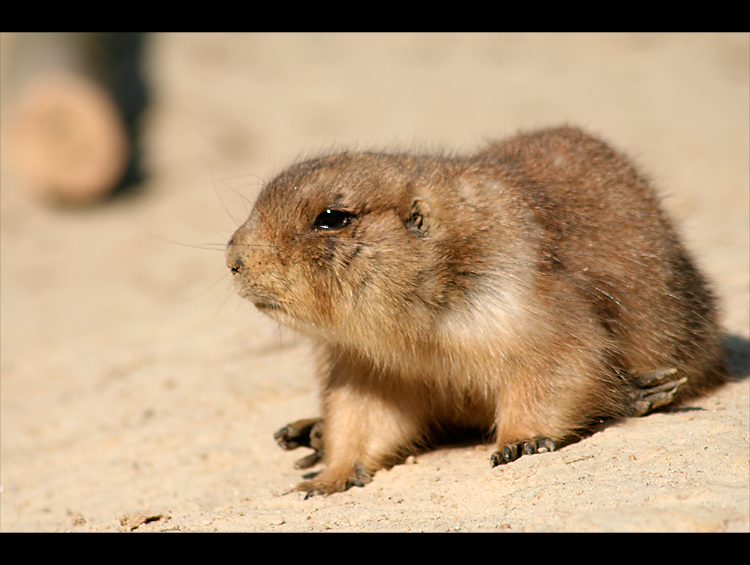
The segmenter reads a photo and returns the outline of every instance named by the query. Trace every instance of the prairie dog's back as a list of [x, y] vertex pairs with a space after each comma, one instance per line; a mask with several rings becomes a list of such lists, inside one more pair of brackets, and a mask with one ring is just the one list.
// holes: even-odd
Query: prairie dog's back
[[506, 183], [533, 213], [544, 234], [539, 250], [541, 280], [556, 300], [566, 300], [554, 293], [556, 279], [564, 279], [592, 304], [600, 321], [621, 347], [618, 361], [627, 372], [638, 374], [653, 370], [654, 366], [675, 367], [688, 376], [688, 383], [678, 397], [694, 394], [721, 381], [723, 373], [722, 351], [715, 299], [662, 209], [658, 196], [628, 160], [603, 142], [575, 128], [564, 127], [520, 136], [505, 142], [496, 143], [477, 155], [477, 159], [500, 164], [506, 171]]

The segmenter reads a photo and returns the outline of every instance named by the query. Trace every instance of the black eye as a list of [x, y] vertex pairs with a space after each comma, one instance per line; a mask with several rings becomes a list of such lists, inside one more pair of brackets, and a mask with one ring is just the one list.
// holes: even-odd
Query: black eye
[[314, 222], [313, 226], [315, 229], [326, 230], [337, 230], [341, 229], [347, 225], [353, 220], [355, 216], [348, 212], [332, 209], [326, 209], [325, 211], [318, 215]]

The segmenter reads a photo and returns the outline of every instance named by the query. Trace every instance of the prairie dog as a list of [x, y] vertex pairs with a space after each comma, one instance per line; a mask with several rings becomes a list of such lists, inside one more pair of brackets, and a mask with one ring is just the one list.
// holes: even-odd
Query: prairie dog
[[626, 158], [595, 137], [569, 126], [516, 135], [467, 158], [393, 153], [341, 153], [301, 162], [284, 171], [260, 192], [251, 215], [229, 240], [226, 257], [238, 293], [271, 317], [313, 337], [320, 347], [323, 418], [296, 421], [275, 434], [282, 447], [311, 446], [315, 452], [297, 464], [303, 469], [323, 459], [325, 470], [296, 487], [311, 494], [327, 494], [366, 484], [374, 473], [445, 430], [473, 430], [495, 438], [492, 465], [508, 463], [523, 454], [554, 450], [600, 418], [636, 416], [701, 393], [723, 382], [725, 373], [715, 299], [663, 211], [655, 192]]

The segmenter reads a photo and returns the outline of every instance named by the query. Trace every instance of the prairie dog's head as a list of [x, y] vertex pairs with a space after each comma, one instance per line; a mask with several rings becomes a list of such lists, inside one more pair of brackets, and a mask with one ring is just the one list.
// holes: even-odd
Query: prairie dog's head
[[303, 162], [286, 170], [261, 191], [251, 215], [229, 240], [226, 256], [238, 294], [254, 303], [260, 310], [283, 323], [333, 343], [359, 343], [372, 337], [382, 343], [408, 340], [431, 332], [441, 311], [467, 294], [487, 246], [480, 239], [493, 230], [476, 222], [482, 217], [476, 206], [461, 197], [460, 175], [452, 159], [378, 154], [343, 154]]

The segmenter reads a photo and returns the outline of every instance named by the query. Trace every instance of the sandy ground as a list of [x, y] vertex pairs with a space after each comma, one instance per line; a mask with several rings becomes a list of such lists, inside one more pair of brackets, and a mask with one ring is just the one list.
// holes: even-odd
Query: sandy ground
[[[750, 37], [743, 35], [374, 35], [160, 35], [152, 38], [147, 64], [154, 100], [142, 124], [150, 176], [139, 191], [81, 211], [46, 207], [24, 190], [2, 143], [1, 240], [1, 531], [504, 531], [750, 531], [750, 303]], [[247, 213], [259, 186], [296, 158], [333, 147], [427, 147], [472, 152], [486, 139], [563, 121], [585, 126], [631, 154], [656, 181], [686, 238], [720, 293], [735, 380], [721, 390], [682, 409], [619, 423], [554, 453], [525, 458], [501, 468], [490, 469], [491, 446], [467, 445], [444, 447], [377, 475], [369, 486], [305, 501], [300, 493], [284, 494], [302, 475], [291, 466], [303, 454], [279, 450], [271, 436], [288, 421], [319, 413], [309, 347], [304, 338], [267, 320], [234, 294], [222, 253], [225, 241]], [[13, 36], [2, 36], [3, 76], [6, 80]], [[10, 102], [4, 79], [4, 111]]]

